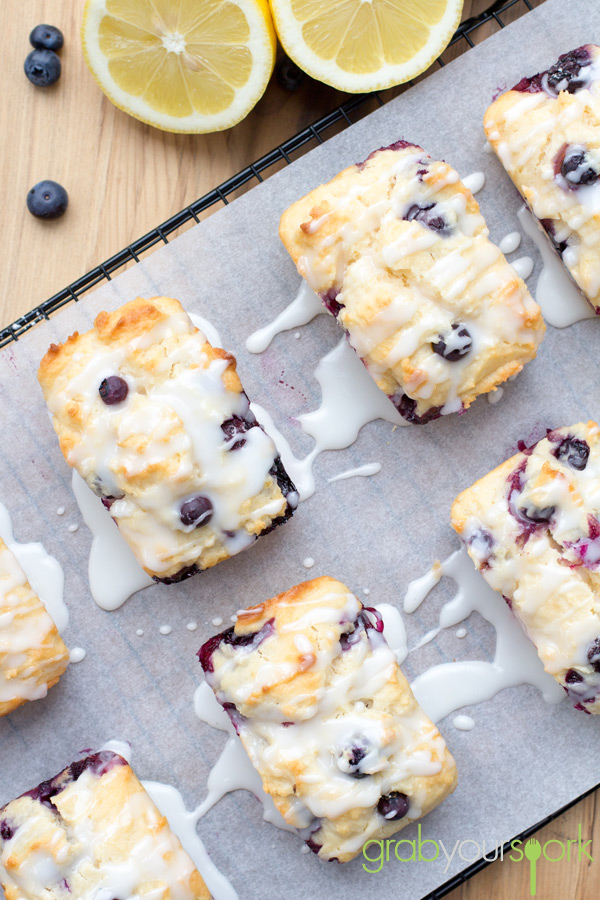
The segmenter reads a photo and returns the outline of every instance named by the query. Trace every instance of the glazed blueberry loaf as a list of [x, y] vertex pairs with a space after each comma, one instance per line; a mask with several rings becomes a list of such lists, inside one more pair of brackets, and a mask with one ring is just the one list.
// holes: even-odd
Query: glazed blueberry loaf
[[476, 201], [450, 165], [430, 158], [422, 149], [403, 140], [371, 154], [365, 162], [350, 167], [291, 206], [281, 217], [280, 236], [301, 274], [335, 317], [375, 381], [409, 422], [419, 423], [467, 408], [478, 395], [490, 391], [516, 373], [533, 357], [545, 331], [541, 316], [524, 283], [488, 238], [488, 231]]
[[200, 875], [126, 761], [115, 753], [102, 751], [75, 762], [54, 778], [41, 784], [0, 809], [0, 881], [8, 900], [100, 900], [156, 897], [162, 900], [210, 900], [210, 895]]
[[13, 553], [0, 537], [0, 716], [6, 715], [27, 701], [45, 697], [49, 688], [56, 684], [69, 664], [69, 653], [44, 605], [28, 583], [27, 578]]
[[491, 587], [502, 594], [535, 645], [546, 670], [562, 685], [577, 709], [596, 714], [600, 713], [600, 430], [594, 421], [554, 430], [533, 447], [524, 450], [481, 479], [457, 498], [452, 506], [452, 524], [464, 542], [470, 556]]
[[82, 335], [75, 333], [62, 345], [52, 345], [42, 361], [38, 375], [65, 458], [101, 498], [143, 567], [157, 581], [172, 583], [214, 565], [246, 548], [258, 537], [289, 518], [299, 498], [280, 461], [274, 444], [254, 417], [236, 371], [235, 359], [228, 352], [211, 346], [176, 300], [161, 297], [148, 300], [139, 298], [110, 313], [99, 313], [92, 330]]
[[600, 305], [600, 47], [587, 45], [563, 55], [546, 71], [521, 80], [514, 88], [498, 98], [486, 111], [484, 123], [486, 135], [500, 160], [581, 291], [598, 312]]
[[326, 576], [295, 587], [258, 606], [240, 612], [235, 626], [209, 640], [198, 653], [207, 681], [229, 715], [255, 768], [287, 823], [297, 828], [311, 849], [323, 859], [345, 862], [357, 855], [367, 840], [388, 837], [428, 812], [452, 792], [456, 783], [456, 767], [441, 735], [417, 703], [382, 633], [384, 624], [376, 611], [365, 607], [342, 583]]

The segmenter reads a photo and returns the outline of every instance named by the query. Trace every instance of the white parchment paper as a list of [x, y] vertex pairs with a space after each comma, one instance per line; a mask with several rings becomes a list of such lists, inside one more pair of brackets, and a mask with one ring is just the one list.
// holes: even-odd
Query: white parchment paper
[[[56, 773], [85, 748], [96, 748], [110, 738], [128, 739], [133, 745], [133, 766], [141, 778], [167, 782], [180, 789], [189, 808], [204, 798], [208, 773], [220, 753], [226, 737], [196, 719], [191, 698], [202, 674], [195, 654], [201, 643], [217, 630], [209, 620], [230, 615], [310, 577], [330, 573], [357, 591], [369, 587], [369, 602], [401, 604], [407, 584], [459, 544], [449, 525], [450, 503], [459, 492], [511, 454], [518, 439], [541, 435], [544, 429], [600, 416], [599, 330], [597, 321], [584, 321], [562, 332], [550, 328], [538, 356], [493, 406], [481, 399], [463, 416], [449, 416], [425, 426], [399, 429], [380, 421], [367, 426], [349, 450], [322, 455], [317, 462], [317, 493], [299, 508], [292, 521], [235, 558], [179, 585], [149, 587], [113, 614], [97, 609], [90, 595], [86, 571], [91, 538], [86, 526], [71, 534], [66, 526], [80, 519], [70, 488], [70, 472], [60, 453], [36, 379], [37, 364], [50, 343], [89, 327], [94, 316], [136, 296], [171, 295], [214, 322], [238, 360], [238, 370], [249, 396], [268, 409], [299, 455], [312, 446], [293, 418], [319, 405], [319, 390], [313, 376], [316, 363], [340, 338], [335, 322], [322, 316], [301, 330], [301, 340], [283, 333], [261, 357], [247, 353], [243, 342], [252, 331], [273, 319], [294, 297], [300, 281], [277, 235], [279, 216], [289, 204], [345, 166], [402, 137], [420, 143], [432, 156], [447, 159], [463, 176], [482, 169], [488, 180], [478, 199], [495, 241], [516, 229], [519, 198], [495, 158], [484, 150], [482, 114], [496, 92], [553, 63], [560, 53], [600, 38], [600, 6], [596, 0], [549, 0], [543, 6], [292, 165], [82, 301], [63, 310], [0, 353], [1, 500], [9, 507], [18, 541], [41, 540], [62, 565], [71, 620], [65, 640], [88, 650], [86, 660], [70, 669], [44, 701], [29, 704], [0, 721], [0, 804]], [[503, 842], [596, 784], [600, 767], [599, 722], [564, 705], [548, 707], [534, 688], [507, 689], [485, 704], [466, 710], [477, 722], [473, 732], [459, 732], [447, 720], [440, 725], [459, 766], [459, 785], [454, 795], [422, 822], [422, 834], [451, 848], [458, 841]], [[200, 833], [210, 854], [244, 900], [314, 900], [318, 898], [421, 898], [468, 864], [456, 855], [452, 862], [390, 862], [377, 874], [366, 874], [360, 858], [343, 866], [300, 853], [301, 841], [262, 822], [262, 806], [248, 793], [229, 794], [200, 821]], [[408, 658], [404, 669], [411, 678], [431, 665], [456, 658], [492, 658], [495, 633], [475, 613], [461, 642], [452, 629]], [[407, 622], [410, 645], [436, 623], [441, 599], [452, 587], [444, 584]], [[381, 461], [381, 474], [328, 484], [326, 479], [349, 467]], [[309, 574], [301, 563], [308, 555], [316, 560]], [[162, 623], [173, 626], [170, 636], [159, 635]], [[524, 238], [521, 252], [538, 255]], [[199, 622], [196, 633], [185, 629], [190, 619]], [[415, 838], [415, 826], [401, 836]]]

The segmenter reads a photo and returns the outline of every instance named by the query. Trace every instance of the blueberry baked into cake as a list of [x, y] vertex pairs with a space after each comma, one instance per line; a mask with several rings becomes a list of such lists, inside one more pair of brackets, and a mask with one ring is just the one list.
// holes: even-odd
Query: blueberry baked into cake
[[545, 439], [512, 457], [459, 496], [452, 506], [452, 524], [464, 542], [471, 558], [490, 586], [502, 595], [535, 645], [546, 670], [562, 685], [577, 709], [594, 714], [600, 714], [600, 429], [593, 421], [550, 431]]
[[484, 123], [486, 135], [500, 160], [581, 291], [598, 313], [600, 306], [600, 47], [586, 45], [563, 55], [546, 71], [523, 79], [509, 91], [499, 97], [486, 111]]
[[477, 396], [490, 391], [516, 373], [535, 355], [545, 329], [540, 311], [523, 282], [488, 236], [488, 229], [474, 197], [447, 163], [433, 160], [419, 147], [401, 140], [370, 155], [365, 162], [350, 167], [291, 206], [282, 216], [279, 235], [301, 274], [333, 314], [376, 383], [408, 421], [420, 424], [442, 415], [465, 410]]
[[452, 792], [456, 784], [456, 767], [440, 733], [418, 705], [384, 637], [382, 620], [376, 611], [365, 607], [342, 583], [326, 576], [297, 586], [257, 606], [240, 612], [235, 626], [207, 641], [198, 653], [207, 681], [230, 717], [255, 768], [287, 823], [297, 828], [311, 849], [323, 859], [345, 862], [357, 855], [367, 840], [386, 838], [427, 813]]
[[144, 569], [157, 581], [174, 583], [240, 552], [259, 537], [290, 517], [299, 498], [281, 463], [274, 444], [254, 417], [238, 376], [234, 356], [221, 349], [213, 348], [175, 299], [160, 297], [147, 300], [139, 298], [111, 312], [100, 312], [90, 332], [72, 335], [64, 344], [51, 346], [41, 364], [38, 375], [65, 460], [74, 467], [104, 503]]
[[0, 881], [7, 900], [91, 900], [95, 898], [159, 898], [163, 900], [210, 900], [210, 895], [203, 880], [164, 817], [159, 812], [125, 760], [111, 751], [100, 751], [74, 763], [56, 776], [7, 804], [0, 812]]
[[69, 664], [69, 653], [58, 632], [54, 622], [44, 605], [29, 584], [26, 576], [13, 553], [0, 537], [0, 716], [4, 716], [26, 702], [45, 697], [49, 688], [56, 684]]

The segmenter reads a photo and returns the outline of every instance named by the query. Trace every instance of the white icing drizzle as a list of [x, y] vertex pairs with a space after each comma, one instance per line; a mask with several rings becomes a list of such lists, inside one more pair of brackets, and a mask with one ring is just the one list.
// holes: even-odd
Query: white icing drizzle
[[[509, 254], [514, 252], [519, 248], [522, 239], [520, 232], [515, 231], [506, 235], [499, 243], [499, 249], [505, 254]], [[493, 153], [493, 148], [488, 144], [486, 142], [486, 146], [489, 151]]]
[[433, 721], [437, 722], [455, 710], [480, 703], [491, 698], [502, 689], [523, 684], [531, 684], [540, 690], [545, 701], [549, 703], [558, 703], [565, 697], [562, 689], [544, 669], [533, 644], [526, 636], [504, 601], [489, 586], [474, 566], [465, 549], [460, 549], [441, 563], [436, 563], [428, 573], [411, 583], [405, 597], [404, 612], [414, 612], [443, 575], [449, 577], [457, 583], [458, 593], [442, 607], [439, 616], [439, 626], [424, 637], [428, 640], [434, 639], [441, 629], [455, 626], [476, 610], [496, 629], [496, 647], [494, 661], [465, 660], [446, 663], [432, 667], [417, 677], [411, 685], [416, 698]]
[[487, 395], [488, 402], [493, 405], [497, 404], [501, 399], [505, 390], [501, 387], [497, 387], [494, 391], [489, 392]]
[[475, 724], [474, 720], [470, 717], [466, 715], [462, 714], [457, 716], [453, 718], [452, 723], [456, 729], [464, 731], [469, 731], [474, 728]]
[[525, 256], [511, 262], [511, 264], [516, 273], [525, 281], [532, 273], [534, 266], [533, 260], [529, 256]]
[[[222, 626], [223, 622], [223, 621], [222, 617], [218, 616], [220, 617], [215, 617], [211, 620], [211, 624], [216, 627]], [[192, 624], [196, 624], [194, 623], [189, 623]]]
[[73, 647], [70, 652], [70, 663], [78, 663], [82, 661], [86, 656], [86, 649], [79, 647]]
[[95, 496], [80, 475], [73, 469], [72, 476], [72, 489], [84, 521], [92, 533], [93, 537], [88, 566], [88, 570], [91, 594], [98, 606], [105, 610], [110, 611], [117, 609], [134, 593], [153, 584], [152, 579], [141, 567], [128, 544], [122, 539], [108, 511], [104, 507], [99, 497]]
[[223, 345], [220, 334], [212, 322], [197, 313], [188, 311], [188, 315], [192, 322], [206, 337], [213, 347], [222, 347]]
[[306, 557], [303, 561], [303, 566], [308, 569], [312, 568], [313, 567], [315, 563], [314, 558], [310, 557]]
[[462, 627], [461, 627], [457, 629], [456, 633], [455, 633], [457, 638], [461, 639], [466, 637], [467, 633], [467, 632], [466, 628]]
[[64, 578], [63, 570], [58, 561], [47, 553], [42, 544], [37, 542], [25, 544], [18, 543], [14, 538], [12, 525], [9, 513], [4, 504], [0, 503], [0, 536], [15, 556], [26, 575], [30, 586], [40, 599], [54, 622], [61, 635], [69, 623], [69, 613], [63, 598]]
[[391, 650], [395, 653], [398, 664], [402, 664], [409, 652], [407, 642], [406, 630], [400, 610], [389, 604], [386, 603], [376, 604], [375, 608], [381, 615], [384, 625], [384, 630], [385, 638]]
[[379, 473], [382, 467], [380, 463], [375, 462], [362, 465], [362, 466], [350, 469], [328, 479], [328, 483], [330, 483], [355, 477], [368, 477]]
[[159, 628], [159, 633], [164, 636], [170, 635], [172, 632], [172, 627], [169, 625], [164, 624], [166, 625], [161, 625]]
[[186, 626], [187, 630], [191, 632], [193, 632], [197, 630], [197, 623], [193, 621], [190, 621]]
[[474, 194], [478, 193], [485, 185], [485, 173], [480, 171], [471, 174], [463, 178], [462, 179], [463, 184]]
[[[310, 287], [307, 283], [303, 281], [293, 302], [288, 306], [269, 324], [250, 335], [246, 341], [246, 349], [252, 353], [260, 353], [266, 350], [276, 335], [308, 323], [318, 315], [328, 313], [320, 298]], [[299, 333], [293, 337], [300, 338]]]
[[380, 418], [397, 425], [407, 424], [374, 382], [346, 340], [342, 338], [336, 346], [321, 359], [315, 371], [315, 376], [321, 387], [322, 397], [320, 406], [315, 410], [297, 417], [303, 430], [314, 439], [315, 445], [308, 455], [301, 460], [295, 456], [286, 438], [279, 432], [267, 411], [255, 402], [251, 402], [251, 409], [267, 433], [272, 437], [286, 469], [298, 490], [301, 501], [309, 498], [315, 491], [313, 464], [318, 455], [325, 450], [341, 450], [351, 445], [357, 438], [361, 428], [371, 421]]
[[62, 506], [57, 508], [56, 513], [59, 516], [63, 516], [65, 513], [65, 507]]
[[539, 276], [535, 292], [535, 299], [540, 306], [545, 320], [551, 325], [558, 328], [564, 328], [584, 319], [595, 318], [594, 310], [582, 295], [558, 257], [546, 236], [536, 222], [528, 208], [524, 204], [518, 211], [518, 219], [524, 231], [534, 242], [541, 255], [543, 267]]
[[140, 628], [139, 627], [136, 631], [136, 635], [140, 637], [144, 635], [144, 630]]

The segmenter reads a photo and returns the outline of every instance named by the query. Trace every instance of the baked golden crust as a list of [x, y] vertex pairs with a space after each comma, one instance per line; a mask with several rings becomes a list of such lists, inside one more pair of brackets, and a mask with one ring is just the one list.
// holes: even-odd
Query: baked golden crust
[[600, 307], [600, 88], [600, 47], [587, 45], [561, 57], [548, 71], [523, 80], [514, 88], [498, 97], [485, 112], [484, 127], [487, 138], [506, 170], [581, 291], [597, 311]]
[[210, 900], [208, 889], [199, 873], [125, 760], [110, 751], [102, 751], [70, 766], [50, 781], [11, 802], [0, 811], [3, 827], [0, 834], [0, 878], [7, 900], [67, 900], [83, 900], [97, 895], [134, 898], [151, 896], [166, 900]]
[[27, 578], [13, 553], [0, 537], [0, 716], [6, 715], [27, 701], [44, 697], [49, 689], [57, 682], [69, 664], [69, 653], [44, 605], [28, 583]]
[[243, 549], [292, 513], [298, 498], [280, 463], [275, 446], [256, 421], [237, 374], [234, 356], [221, 349], [212, 347], [175, 299], [161, 297], [148, 300], [138, 298], [110, 313], [100, 312], [90, 332], [72, 335], [63, 345], [52, 345], [41, 362], [38, 375], [65, 458], [103, 499], [144, 569], [157, 580], [170, 582], [214, 565]]
[[540, 310], [531, 298], [524, 283], [490, 240], [476, 200], [448, 164], [430, 159], [421, 148], [401, 142], [398, 146], [377, 151], [364, 163], [350, 167], [291, 206], [281, 217], [280, 236], [301, 274], [338, 320], [375, 381], [409, 421], [420, 422], [468, 407], [478, 395], [489, 391], [516, 373], [534, 356], [545, 330]]
[[505, 598], [535, 645], [546, 670], [564, 687], [577, 708], [596, 715], [600, 712], [600, 430], [592, 421], [554, 430], [528, 451], [518, 453], [478, 481], [455, 500], [451, 515], [452, 525], [464, 542], [468, 552], [488, 583]]
[[456, 787], [456, 767], [437, 728], [419, 707], [382, 634], [382, 623], [375, 611], [366, 609], [343, 583], [324, 576], [295, 587], [255, 607], [240, 612], [235, 627], [205, 643], [199, 654], [207, 681], [228, 712], [255, 767], [285, 820], [299, 829], [313, 851], [326, 859], [351, 860], [368, 840], [386, 838], [435, 807]]

